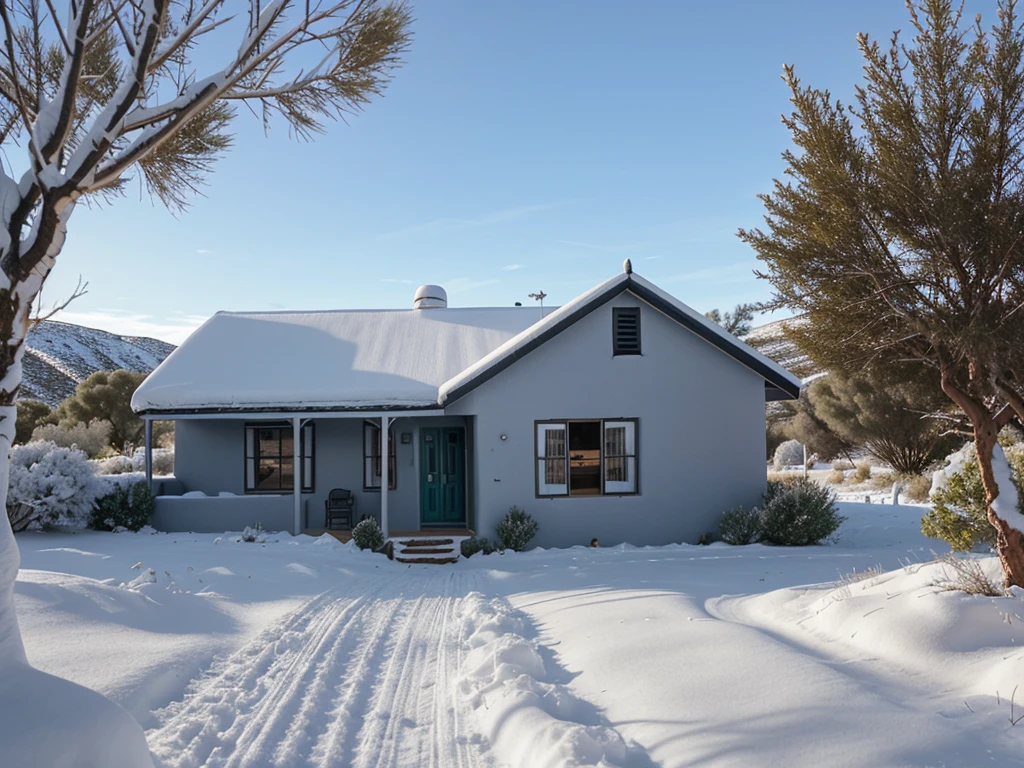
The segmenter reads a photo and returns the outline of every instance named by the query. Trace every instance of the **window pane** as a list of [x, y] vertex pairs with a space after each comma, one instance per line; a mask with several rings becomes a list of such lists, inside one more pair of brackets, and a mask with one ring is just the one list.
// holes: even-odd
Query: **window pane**
[[260, 429], [258, 439], [258, 448], [260, 456], [280, 456], [280, 429]]
[[286, 432], [282, 429], [282, 435], [280, 445], [281, 457], [293, 457], [294, 447], [291, 430]]
[[636, 457], [622, 457], [620, 458], [605, 458], [605, 493], [614, 494], [623, 494], [636, 493], [637, 489], [636, 478]]
[[257, 490], [279, 490], [281, 487], [281, 465], [279, 459], [269, 459], [261, 458], [258, 467], [258, 473], [256, 487]]
[[246, 457], [255, 457], [255, 429], [251, 428], [246, 428], [245, 432], [246, 434], [246, 444], [245, 453]]
[[246, 477], [245, 481], [247, 490], [253, 490], [255, 487], [255, 460], [251, 458], [246, 458]]
[[280, 466], [281, 490], [294, 490], [294, 464], [293, 459], [289, 458], [281, 461]]
[[565, 462], [564, 458], [550, 459], [540, 458], [538, 462], [538, 494], [543, 495], [566, 495], [568, 491], [565, 474]]
[[605, 430], [605, 454], [611, 456], [622, 456], [626, 454], [626, 428], [623, 426], [608, 426]]

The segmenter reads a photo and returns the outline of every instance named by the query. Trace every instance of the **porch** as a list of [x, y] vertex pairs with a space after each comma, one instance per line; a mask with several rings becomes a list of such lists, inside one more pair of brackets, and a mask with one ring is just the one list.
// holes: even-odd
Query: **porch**
[[[352, 527], [366, 517], [374, 517], [387, 536], [423, 536], [426, 530], [451, 537], [471, 535], [473, 486], [473, 418], [445, 416], [441, 410], [388, 412], [257, 413], [166, 415], [146, 414], [147, 475], [157, 497], [153, 525], [161, 530], [221, 532], [261, 524], [264, 529], [318, 534], [327, 531], [325, 503], [332, 490], [345, 489], [353, 495]], [[174, 478], [152, 478], [152, 419], [174, 419], [176, 468]], [[343, 541], [349, 539], [351, 529], [328, 531]]]

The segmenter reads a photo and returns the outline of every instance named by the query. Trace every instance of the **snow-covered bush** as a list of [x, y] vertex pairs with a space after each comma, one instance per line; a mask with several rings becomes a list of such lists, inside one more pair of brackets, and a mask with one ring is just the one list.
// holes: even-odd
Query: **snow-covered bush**
[[536, 534], [540, 525], [528, 514], [513, 505], [499, 523], [496, 530], [501, 549], [509, 549], [517, 552], [525, 550], [529, 543]]
[[246, 526], [240, 538], [242, 542], [251, 543], [255, 543], [266, 544], [266, 534], [263, 529], [262, 523], [258, 521], [255, 527]]
[[47, 424], [37, 427], [32, 433], [32, 442], [40, 441], [53, 443], [60, 447], [71, 448], [77, 448], [85, 453], [90, 458], [96, 458], [110, 449], [110, 441], [111, 425], [108, 421], [96, 419], [88, 423], [78, 423], [71, 426], [51, 424]]
[[761, 536], [763, 541], [776, 545], [799, 546], [814, 544], [832, 536], [846, 518], [838, 514], [834, 493], [829, 488], [821, 486], [811, 481], [801, 478], [789, 483], [769, 483], [761, 511]]
[[[936, 472], [941, 478], [941, 483], [933, 479], [931, 497], [934, 505], [922, 519], [922, 532], [929, 537], [945, 540], [954, 551], [969, 551], [977, 547], [991, 547], [995, 545], [996, 531], [987, 518], [986, 496], [974, 449], [972, 444], [948, 457], [952, 465], [944, 472]], [[1012, 479], [1017, 486], [1019, 502], [1024, 502], [1024, 487], [1021, 482], [1024, 477], [1024, 450], [1017, 446], [1004, 449], [1010, 466]]]
[[112, 483], [109, 491], [97, 500], [95, 508], [89, 518], [89, 527], [94, 530], [109, 531], [124, 528], [135, 532], [147, 525], [155, 507], [153, 495], [147, 483], [143, 480], [130, 483]]
[[371, 517], [359, 522], [354, 528], [352, 532], [352, 538], [356, 545], [361, 549], [365, 549], [376, 550], [381, 548], [385, 542], [384, 536], [375, 519]]
[[804, 459], [804, 449], [802, 444], [796, 440], [786, 440], [777, 447], [773, 456], [773, 466], [778, 470], [788, 466], [802, 466]]
[[462, 557], [467, 558], [479, 552], [483, 552], [484, 555], [493, 553], [495, 549], [494, 545], [485, 537], [478, 538], [474, 536], [461, 541], [460, 548]]
[[722, 517], [719, 527], [719, 535], [724, 542], [734, 545], [746, 545], [757, 542], [761, 537], [761, 510], [755, 507], [748, 510], [741, 506], [725, 512]]
[[[174, 471], [174, 452], [173, 448], [154, 448], [152, 456], [152, 471], [154, 476], [164, 476], [173, 475]], [[145, 472], [145, 448], [138, 448], [134, 453], [131, 459], [134, 471]]]
[[13, 530], [23, 530], [49, 525], [84, 526], [97, 498], [104, 492], [104, 486], [96, 476], [94, 467], [81, 450], [57, 446], [49, 442], [34, 442], [21, 446], [15, 446], [11, 452], [10, 486], [7, 502], [7, 511]]
[[100, 475], [119, 475], [129, 473], [136, 471], [133, 464], [132, 458], [124, 455], [118, 455], [97, 461], [97, 470]]

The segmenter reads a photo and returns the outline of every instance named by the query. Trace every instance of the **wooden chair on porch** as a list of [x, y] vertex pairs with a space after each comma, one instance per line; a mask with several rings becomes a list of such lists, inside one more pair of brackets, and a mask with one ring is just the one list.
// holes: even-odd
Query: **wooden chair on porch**
[[325, 525], [328, 530], [335, 529], [335, 522], [341, 530], [353, 528], [354, 506], [355, 500], [351, 491], [343, 488], [338, 488], [331, 491], [325, 501]]

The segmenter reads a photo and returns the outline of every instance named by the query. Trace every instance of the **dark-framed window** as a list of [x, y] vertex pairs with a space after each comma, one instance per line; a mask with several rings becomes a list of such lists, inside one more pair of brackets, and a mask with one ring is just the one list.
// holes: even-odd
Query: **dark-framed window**
[[538, 497], [576, 497], [606, 495], [634, 495], [639, 493], [638, 474], [638, 420], [634, 418], [614, 419], [580, 419], [539, 421], [535, 422], [535, 451], [536, 493]]
[[639, 307], [615, 307], [612, 312], [613, 318], [613, 356], [630, 355], [641, 355], [641, 319]]
[[[294, 491], [295, 466], [294, 461], [293, 426], [289, 423], [256, 423], [245, 425], [245, 493], [274, 493]], [[301, 427], [300, 461], [301, 487], [302, 492], [310, 493], [314, 492], [314, 454], [315, 450], [314, 423], [310, 422]]]
[[[363, 476], [364, 490], [380, 490], [382, 475], [382, 462], [381, 429], [380, 424], [374, 421], [366, 420], [364, 424], [364, 471]], [[389, 428], [388, 451], [388, 490], [393, 490], [397, 488], [397, 473], [396, 448], [393, 429]]]

